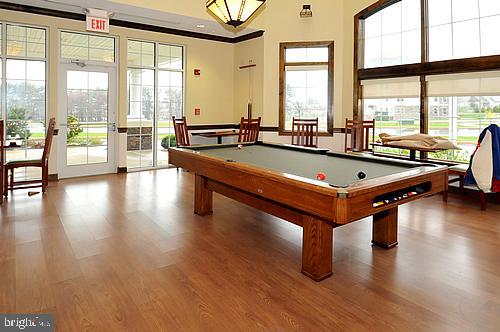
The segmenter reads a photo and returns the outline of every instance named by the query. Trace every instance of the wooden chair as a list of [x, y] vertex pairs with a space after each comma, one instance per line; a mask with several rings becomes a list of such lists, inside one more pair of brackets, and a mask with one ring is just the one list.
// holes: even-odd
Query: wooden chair
[[260, 129], [261, 117], [257, 119], [246, 119], [241, 116], [240, 124], [240, 128], [239, 133], [238, 142], [242, 143], [251, 142], [257, 141], [259, 136]]
[[[359, 152], [366, 151], [373, 152], [373, 148], [371, 145], [375, 140], [375, 120], [369, 120], [365, 121], [361, 120], [350, 120], [346, 118], [345, 127], [345, 152], [354, 151]], [[348, 146], [348, 136], [350, 132], [350, 146]]]
[[4, 121], [0, 119], [0, 204], [4, 203], [3, 202], [3, 195], [4, 187], [3, 189], [4, 180], [3, 182], [4, 166], [5, 161], [4, 158], [5, 156], [4, 151], [4, 147], [5, 143], [4, 138]]
[[293, 116], [292, 123], [292, 133], [291, 144], [300, 146], [309, 147], [318, 147], [318, 118], [312, 119], [298, 119]]
[[181, 147], [184, 146], [191, 146], [190, 141], [188, 129], [186, 120], [185, 116], [176, 119], [174, 115], [172, 117], [174, 128], [176, 139], [176, 144]]
[[[12, 160], [6, 163], [4, 167], [4, 195], [8, 196], [8, 190], [34, 188], [42, 186], [42, 192], [45, 194], [48, 183], [48, 163], [55, 126], [55, 118], [51, 118], [48, 125], [42, 157], [39, 159], [28, 159]], [[40, 167], [42, 170], [42, 178], [36, 180], [14, 181], [14, 169], [23, 167]], [[9, 170], [10, 172], [10, 183], [9, 180]]]
[[[500, 204], [500, 193], [490, 192], [485, 192], [475, 186], [464, 186], [464, 179], [469, 166], [468, 164], [458, 164], [460, 165], [450, 166], [448, 169], [449, 180], [448, 183], [450, 184], [455, 182], [459, 182], [458, 193], [459, 195], [465, 197], [466, 190], [471, 193], [477, 192], [479, 195], [480, 209], [483, 211], [487, 209], [487, 195], [495, 195], [496, 200], [497, 204]], [[448, 196], [448, 190], [443, 192], [443, 201], [447, 202]]]

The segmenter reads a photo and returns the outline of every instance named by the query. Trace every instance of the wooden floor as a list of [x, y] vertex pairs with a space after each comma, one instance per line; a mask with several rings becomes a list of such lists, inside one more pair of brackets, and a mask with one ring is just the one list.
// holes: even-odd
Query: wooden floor
[[370, 246], [371, 221], [367, 219], [335, 230], [334, 276], [318, 284], [301, 274], [301, 229], [295, 226], [215, 194], [213, 216], [199, 217], [193, 214], [193, 174], [171, 169], [157, 171], [76, 179], [51, 183], [47, 195], [28, 197], [25, 191], [16, 192], [1, 208], [0, 243], [0, 313], [54, 313], [58, 331], [241, 331], [246, 330], [369, 331], [500, 331], [500, 206], [491, 204], [486, 212], [480, 212], [478, 204], [452, 197], [446, 205], [439, 196], [425, 199], [400, 207], [399, 247], [388, 251]]

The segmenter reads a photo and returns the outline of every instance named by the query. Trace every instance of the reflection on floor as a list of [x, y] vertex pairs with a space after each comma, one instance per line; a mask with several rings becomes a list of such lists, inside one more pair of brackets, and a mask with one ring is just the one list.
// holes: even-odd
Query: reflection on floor
[[[146, 168], [153, 167], [153, 150], [143, 150], [141, 151], [127, 151], [127, 169], [140, 168]], [[158, 152], [157, 159], [157, 163], [158, 167], [164, 167], [168, 166], [168, 150], [162, 149]]]
[[0, 207], [0, 312], [54, 313], [59, 331], [103, 330], [108, 331], [207, 331], [276, 330], [336, 331], [345, 330], [498, 331], [500, 324], [500, 253], [497, 246], [500, 235], [499, 206], [495, 205], [484, 212], [479, 211], [477, 204], [451, 197], [448, 204], [443, 203], [440, 196], [423, 199], [400, 207], [399, 247], [388, 251], [370, 246], [371, 223], [368, 219], [335, 229], [334, 276], [318, 284], [300, 273], [301, 255], [301, 228], [218, 195], [214, 195], [214, 215], [202, 217], [193, 214], [193, 174], [173, 169], [154, 171], [66, 180], [50, 184], [48, 194], [28, 197], [25, 191], [17, 191]]

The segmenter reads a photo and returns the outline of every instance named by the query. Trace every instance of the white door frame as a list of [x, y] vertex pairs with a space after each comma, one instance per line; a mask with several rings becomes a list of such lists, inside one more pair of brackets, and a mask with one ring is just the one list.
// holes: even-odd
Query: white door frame
[[[117, 68], [113, 66], [85, 65], [84, 67], [78, 66], [78, 63], [60, 63], [58, 73], [59, 73], [58, 82], [58, 121], [59, 125], [58, 164], [58, 172], [59, 178], [65, 178], [103, 174], [116, 173], [117, 167], [118, 140], [117, 129], [118, 111], [117, 107], [118, 103], [117, 82]], [[67, 166], [67, 146], [66, 142], [67, 128], [67, 72], [70, 70], [92, 72], [108, 72], [108, 163], [91, 164]]]

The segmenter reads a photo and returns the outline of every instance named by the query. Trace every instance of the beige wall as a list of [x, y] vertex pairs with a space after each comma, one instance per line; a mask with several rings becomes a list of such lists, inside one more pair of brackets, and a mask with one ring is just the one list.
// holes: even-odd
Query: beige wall
[[[334, 127], [342, 127], [344, 117], [352, 117], [352, 96], [353, 84], [352, 79], [353, 57], [353, 18], [355, 14], [375, 1], [371, 0], [316, 0], [307, 2], [312, 5], [313, 17], [309, 19], [300, 19], [298, 15], [304, 1], [292, 0], [274, 0], [268, 2], [258, 15], [249, 22], [248, 27], [266, 31], [263, 37], [236, 44], [231, 44], [116, 27], [111, 27], [110, 34], [119, 37], [118, 96], [119, 127], [126, 127], [127, 99], [126, 74], [126, 39], [131, 38], [184, 45], [186, 49], [186, 79], [185, 112], [190, 124], [236, 123], [239, 117], [246, 114], [249, 90], [249, 70], [240, 70], [239, 66], [247, 64], [251, 61], [257, 65], [252, 71], [253, 81], [253, 116], [263, 116], [263, 126], [278, 126], [279, 42], [331, 40], [335, 41], [334, 90]], [[49, 39], [48, 116], [57, 116], [58, 84], [58, 30], [63, 29], [85, 31], [85, 22], [43, 16], [11, 11], [0, 10], [0, 20], [49, 27]], [[166, 0], [162, 1], [148, 0], [115, 0], [115, 2], [139, 6], [207, 19], [213, 19], [206, 11], [204, 1], [194, 0]], [[333, 139], [323, 138], [320, 145], [341, 150], [343, 138], [339, 134]], [[266, 133], [265, 139], [286, 142], [289, 138]], [[122, 141], [119, 153], [120, 166], [124, 166], [124, 145]], [[52, 160], [50, 168], [52, 173], [57, 173], [57, 161]], [[195, 68], [201, 69], [201, 77], [195, 77], [192, 73]], [[201, 107], [201, 116], [194, 116], [194, 107]], [[54, 159], [58, 155], [53, 153]]]
[[[117, 27], [110, 27], [110, 34], [119, 38], [118, 97], [119, 113], [119, 126], [126, 126], [127, 101], [126, 70], [126, 39], [131, 38], [177, 44], [186, 46], [186, 103], [185, 108], [189, 123], [195, 124], [232, 122], [233, 116], [233, 77], [234, 73], [233, 66], [234, 57], [233, 53], [234, 45], [230, 44], [144, 31]], [[49, 101], [49, 116], [56, 116], [58, 93], [57, 89], [58, 75], [58, 30], [63, 29], [81, 31], [85, 31], [85, 22], [55, 18], [12, 11], [0, 10], [0, 17], [2, 21], [43, 26], [49, 28], [49, 51], [48, 55], [49, 63], [48, 89]], [[201, 76], [196, 78], [193, 74], [193, 68], [201, 68]], [[200, 116], [194, 116], [194, 107], [200, 107], [202, 111]]]
[[343, 71], [341, 70], [343, 62], [342, 46], [343, 40], [343, 17], [342, 13], [343, 1], [339, 0], [321, 1], [312, 1], [313, 19], [299, 19], [299, 13], [304, 2], [297, 0], [274, 0], [266, 3], [266, 7], [252, 23], [249, 27], [265, 30], [263, 48], [264, 60], [263, 97], [263, 123], [268, 126], [278, 126], [279, 92], [279, 42], [331, 40], [335, 41], [334, 92], [334, 126], [342, 117], [342, 91]]
[[362, 10], [366, 8], [377, 1], [371, 0], [351, 0], [347, 1], [344, 1], [344, 7], [343, 14], [346, 19], [344, 21], [344, 46], [342, 52], [343, 52], [344, 64], [342, 70], [344, 71], [343, 80], [343, 89], [342, 93], [343, 99], [344, 117], [352, 118], [353, 102], [353, 77], [354, 55], [354, 16]]
[[[353, 37], [353, 16], [376, 0], [317, 0], [305, 2], [312, 5], [313, 17], [309, 19], [299, 19], [299, 13], [305, 1], [299, 0], [273, 0], [268, 2], [252, 20], [244, 26], [265, 31], [264, 36], [258, 39], [234, 45], [234, 107], [233, 116], [235, 120], [246, 113], [246, 107], [248, 99], [248, 72], [239, 70], [240, 65], [247, 64], [249, 60], [255, 61], [258, 66], [253, 70], [254, 78], [254, 89], [253, 114], [257, 116], [261, 115], [265, 126], [277, 126], [279, 101], [278, 97], [279, 51], [279, 43], [290, 41], [305, 41], [334, 40], [335, 44], [334, 105], [334, 127], [343, 127], [344, 118], [352, 117], [353, 99], [353, 83], [352, 79], [354, 42]], [[205, 8], [205, 1], [193, 0], [178, 1], [174, 0], [157, 1], [153, 0], [113, 0], [114, 2], [138, 6], [206, 19], [213, 19], [207, 12]]]
[[[234, 122], [238, 123], [241, 116], [246, 116], [249, 97], [252, 96], [252, 116], [255, 117], [263, 116], [263, 98], [264, 66], [264, 55], [263, 51], [264, 43], [264, 37], [258, 38], [236, 44], [234, 48], [234, 61], [235, 65], [234, 72]], [[255, 67], [240, 69], [240, 66], [250, 65], [254, 63]]]
[[[127, 38], [131, 38], [184, 45], [186, 49], [185, 113], [190, 124], [233, 123], [234, 119], [233, 111], [234, 107], [234, 45], [231, 44], [170, 35], [117, 27], [110, 27], [110, 35], [117, 36], [119, 40], [119, 64], [117, 68], [118, 80], [118, 96], [115, 96], [118, 102], [118, 127], [126, 127], [127, 101], [127, 89], [126, 42]], [[48, 98], [48, 116], [58, 118], [58, 98], [62, 98], [58, 90], [58, 67], [59, 62], [58, 53], [58, 33], [60, 29], [79, 31], [85, 31], [85, 22], [56, 18], [13, 11], [0, 10], [0, 21], [48, 27], [48, 84], [47, 88]], [[58, 173], [57, 148], [57, 137], [54, 142], [49, 169], [50, 174]], [[126, 147], [121, 136], [117, 158], [119, 166], [126, 166], [124, 158]], [[196, 78], [193, 74], [193, 68], [201, 68], [201, 76]], [[201, 116], [194, 116], [194, 107], [201, 107]]]

